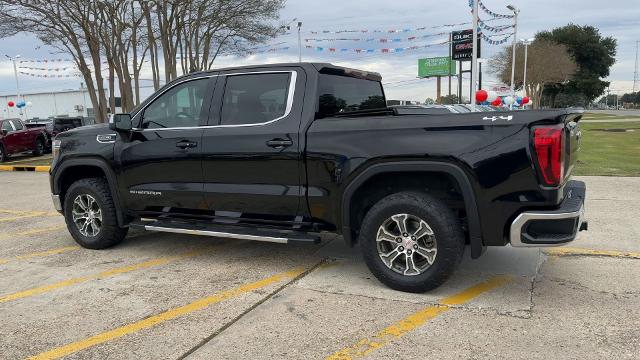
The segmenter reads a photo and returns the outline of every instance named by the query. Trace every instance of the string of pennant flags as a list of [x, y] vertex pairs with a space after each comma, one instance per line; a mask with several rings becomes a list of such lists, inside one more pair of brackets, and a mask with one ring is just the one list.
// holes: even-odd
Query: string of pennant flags
[[456, 23], [446, 24], [431, 26], [426, 26], [414, 28], [390, 29], [353, 29], [331, 30], [317, 30], [305, 32], [311, 34], [329, 34], [362, 33], [401, 33], [416, 32], [440, 28], [455, 27], [471, 24], [470, 22], [462, 22], [460, 23]]
[[401, 42], [412, 41], [416, 41], [433, 37], [445, 35], [450, 34], [447, 32], [439, 32], [441, 33], [427, 34], [418, 36], [414, 36], [398, 38], [385, 38], [387, 37], [379, 38], [304, 38], [305, 42], [327, 42], [350, 41], [358, 42], [361, 41], [367, 42], [388, 43]]
[[25, 66], [19, 66], [19, 69], [31, 70], [48, 71], [56, 71], [54, 72], [65, 71], [71, 69], [75, 69], [75, 67], [70, 67], [50, 68], [37, 67]]
[[324, 47], [315, 46], [308, 45], [304, 47], [308, 49], [313, 49], [318, 52], [341, 53], [348, 53], [365, 54], [380, 53], [384, 54], [391, 53], [397, 53], [421, 49], [435, 46], [444, 45], [449, 43], [448, 38], [446, 40], [439, 42], [431, 44], [416, 46], [403, 47], [391, 48], [370, 48], [366, 49], [360, 48], [346, 48]]
[[[489, 36], [483, 33], [479, 33], [479, 35], [483, 40], [492, 45], [500, 45], [505, 43], [509, 41], [510, 38], [514, 35], [513, 33], [507, 34], [504, 38], [497, 40], [493, 40], [489, 34]], [[499, 34], [502, 35], [504, 34]]]
[[508, 24], [504, 25], [494, 26], [487, 25], [484, 21], [480, 20], [479, 20], [478, 24], [480, 29], [486, 30], [492, 32], [498, 32], [503, 31], [510, 28], [512, 28], [515, 26], [512, 24]]
[[20, 74], [32, 77], [43, 78], [64, 78], [77, 77], [77, 75], [73, 74], [37, 74], [28, 72], [20, 71], [19, 72]]
[[492, 11], [485, 6], [482, 2], [483, 1], [478, 0], [478, 4], [480, 8], [481, 9], [490, 16], [494, 18], [505, 19], [513, 18], [515, 16], [513, 15], [499, 14]]

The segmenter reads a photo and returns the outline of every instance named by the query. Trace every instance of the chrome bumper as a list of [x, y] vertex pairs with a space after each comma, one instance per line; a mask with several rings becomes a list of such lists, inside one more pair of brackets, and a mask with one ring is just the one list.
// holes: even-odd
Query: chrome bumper
[[511, 245], [515, 247], [541, 247], [560, 246], [575, 240], [579, 232], [588, 228], [588, 224], [585, 218], [585, 208], [584, 203], [586, 195], [586, 187], [584, 182], [576, 181], [571, 181], [567, 187], [567, 194], [564, 200], [558, 209], [552, 210], [526, 211], [518, 215], [511, 224], [509, 238]]
[[51, 193], [52, 201], [53, 203], [55, 208], [58, 212], [62, 212], [63, 211], [61, 202], [60, 195], [52, 194]]

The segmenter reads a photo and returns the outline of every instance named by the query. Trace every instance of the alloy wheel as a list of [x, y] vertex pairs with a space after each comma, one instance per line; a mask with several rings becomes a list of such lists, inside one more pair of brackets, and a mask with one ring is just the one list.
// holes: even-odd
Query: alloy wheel
[[437, 244], [435, 235], [432, 229], [426, 221], [416, 216], [408, 214], [396, 214], [385, 220], [379, 228], [377, 232], [376, 240], [379, 257], [387, 267], [397, 273], [408, 276], [413, 276], [422, 274], [434, 263], [437, 253]]
[[73, 221], [79, 231], [83, 236], [90, 237], [94, 237], [99, 234], [102, 224], [102, 212], [99, 205], [95, 199], [95, 198], [88, 194], [80, 194], [74, 199], [72, 213], [73, 217]]

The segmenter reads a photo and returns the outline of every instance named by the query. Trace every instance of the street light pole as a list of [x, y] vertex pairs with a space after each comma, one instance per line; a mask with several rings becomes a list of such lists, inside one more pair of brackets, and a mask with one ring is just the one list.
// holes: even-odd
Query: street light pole
[[299, 57], [299, 63], [303, 62], [302, 61], [302, 49], [301, 34], [301, 30], [302, 22], [298, 22], [297, 24], [298, 32], [298, 39]]
[[[511, 81], [510, 88], [511, 96], [515, 98], [515, 89], [514, 85], [515, 77], [515, 63], [516, 55], [517, 35], [518, 15], [520, 10], [516, 8], [512, 5], [507, 5], [507, 9], [511, 10], [514, 14], [514, 32], [513, 37], [512, 54], [511, 77]], [[511, 104], [509, 109], [513, 109], [513, 104]]]
[[476, 84], [478, 73], [478, 12], [479, 8], [478, 4], [479, 0], [474, 0], [473, 4], [472, 39], [472, 53], [471, 76], [471, 89], [470, 100], [473, 111], [477, 110], [476, 109]]
[[[17, 94], [17, 101], [15, 102], [19, 102], [21, 97], [21, 92], [19, 82], [18, 71], [16, 61], [16, 59], [18, 59], [22, 56], [18, 55], [14, 56], [16, 57], [12, 57], [10, 56], [5, 54], [5, 56], [11, 60], [13, 64], [14, 74], [16, 84]], [[21, 108], [19, 114], [22, 115], [22, 110]], [[25, 110], [25, 115], [26, 113], [26, 108]]]
[[526, 82], [527, 76], [527, 71], [528, 51], [528, 47], [532, 42], [535, 39], [521, 39], [521, 41], [524, 45], [525, 47], [524, 64], [523, 85], [523, 97], [527, 96]]

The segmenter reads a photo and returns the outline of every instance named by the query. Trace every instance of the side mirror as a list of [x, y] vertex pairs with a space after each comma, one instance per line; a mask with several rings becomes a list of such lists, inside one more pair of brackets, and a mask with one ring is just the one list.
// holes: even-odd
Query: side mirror
[[114, 114], [110, 115], [109, 122], [109, 127], [111, 130], [125, 132], [131, 131], [132, 127], [132, 118], [130, 114], [126, 114]]

